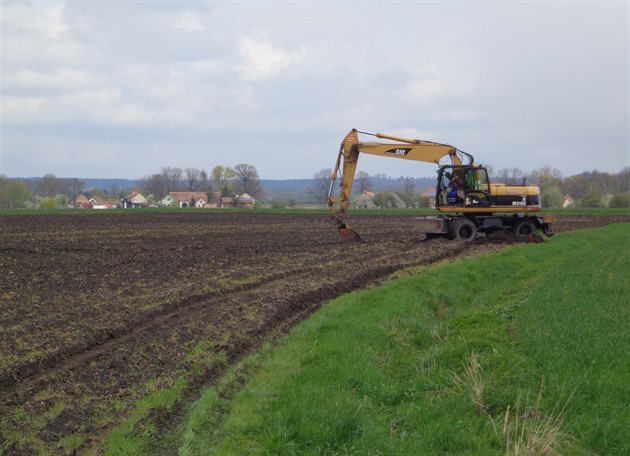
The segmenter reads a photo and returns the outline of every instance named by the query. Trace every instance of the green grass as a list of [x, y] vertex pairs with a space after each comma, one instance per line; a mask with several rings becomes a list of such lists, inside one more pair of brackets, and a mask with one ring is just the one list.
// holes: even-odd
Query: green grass
[[[124, 422], [109, 433], [105, 443], [104, 453], [110, 455], [153, 454], [158, 450], [154, 445], [165, 445], [169, 439], [160, 434], [155, 422], [160, 420], [160, 415], [169, 413], [177, 401], [181, 399], [183, 392], [187, 386], [187, 381], [183, 379], [177, 380], [173, 383], [168, 379], [157, 378], [147, 383], [146, 387], [148, 394], [135, 405]], [[127, 405], [121, 402], [120, 406], [124, 409]]]
[[218, 387], [205, 391], [179, 432], [181, 455], [232, 454], [437, 454], [627, 454], [630, 450], [630, 309], [627, 303], [630, 292], [630, 257], [625, 250], [630, 243], [630, 225], [621, 223], [596, 230], [557, 235], [549, 243], [518, 246], [489, 256], [469, 258], [418, 271], [376, 289], [344, 296], [330, 303], [294, 330], [288, 339], [277, 347], [268, 347], [248, 362], [257, 372], [244, 387], [230, 375]]

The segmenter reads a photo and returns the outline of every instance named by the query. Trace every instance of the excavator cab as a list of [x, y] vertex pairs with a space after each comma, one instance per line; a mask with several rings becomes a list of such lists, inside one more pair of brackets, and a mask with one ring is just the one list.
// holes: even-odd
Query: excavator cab
[[474, 207], [489, 207], [491, 203], [490, 187], [487, 172], [485, 168], [476, 164], [468, 164], [464, 165], [445, 165], [440, 167], [438, 171], [438, 184], [436, 187], [436, 208], [441, 209], [442, 212], [455, 211], [459, 208]]

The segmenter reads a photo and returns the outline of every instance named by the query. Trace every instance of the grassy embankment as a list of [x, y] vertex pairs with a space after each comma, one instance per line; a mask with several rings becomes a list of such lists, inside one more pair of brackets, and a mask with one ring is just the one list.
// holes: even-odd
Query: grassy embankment
[[[619, 224], [595, 230], [556, 235], [549, 243], [518, 246], [489, 256], [469, 258], [403, 274], [379, 288], [343, 296], [324, 307], [276, 347], [268, 346], [241, 364], [216, 387], [205, 391], [180, 429], [163, 440], [153, 435], [151, 445], [179, 442], [179, 454], [554, 454], [549, 448], [561, 454], [628, 454], [630, 450], [630, 311], [630, 254], [630, 224]], [[132, 441], [111, 437], [108, 450], [136, 448], [141, 454], [148, 435]], [[241, 372], [257, 372], [243, 387]], [[527, 446], [537, 446], [540, 452], [525, 452]]]

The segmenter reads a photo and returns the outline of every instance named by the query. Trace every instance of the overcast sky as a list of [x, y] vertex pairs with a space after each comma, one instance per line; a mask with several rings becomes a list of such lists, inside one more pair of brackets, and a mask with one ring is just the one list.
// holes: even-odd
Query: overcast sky
[[[351, 128], [448, 143], [473, 155], [478, 162], [500, 168], [517, 167], [527, 172], [548, 165], [559, 169], [565, 177], [594, 169], [614, 173], [629, 165], [629, 2], [511, 2], [505, 1], [365, 2], [347, 1], [275, 2], [93, 1], [2, 1], [2, 128], [0, 173], [10, 177], [29, 177], [52, 173], [59, 177], [141, 178], [166, 166], [211, 168], [246, 163], [256, 167], [262, 179], [311, 178], [319, 169], [333, 167], [341, 140]], [[434, 165], [363, 155], [357, 168], [372, 174], [422, 177], [434, 175]]]

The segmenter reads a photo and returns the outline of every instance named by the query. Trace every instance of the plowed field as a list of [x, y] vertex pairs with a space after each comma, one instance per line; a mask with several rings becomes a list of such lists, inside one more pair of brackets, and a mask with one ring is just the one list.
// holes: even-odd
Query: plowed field
[[[197, 387], [217, 379], [229, 365], [304, 318], [333, 297], [381, 282], [403, 267], [434, 263], [443, 259], [495, 250], [511, 243], [527, 241], [507, 236], [487, 236], [469, 244], [438, 239], [424, 242], [414, 230], [411, 215], [353, 215], [353, 224], [364, 240], [359, 243], [340, 243], [326, 214], [289, 214], [194, 212], [142, 213], [122, 212], [15, 215], [0, 215], [0, 408], [3, 453], [28, 455], [43, 449], [55, 453], [98, 446], [103, 434], [122, 420], [143, 397], [183, 379], [186, 393], [193, 397]], [[621, 221], [630, 222], [630, 216], [560, 216], [555, 232], [596, 226]], [[171, 409], [160, 420], [165, 427], [174, 422]]]

